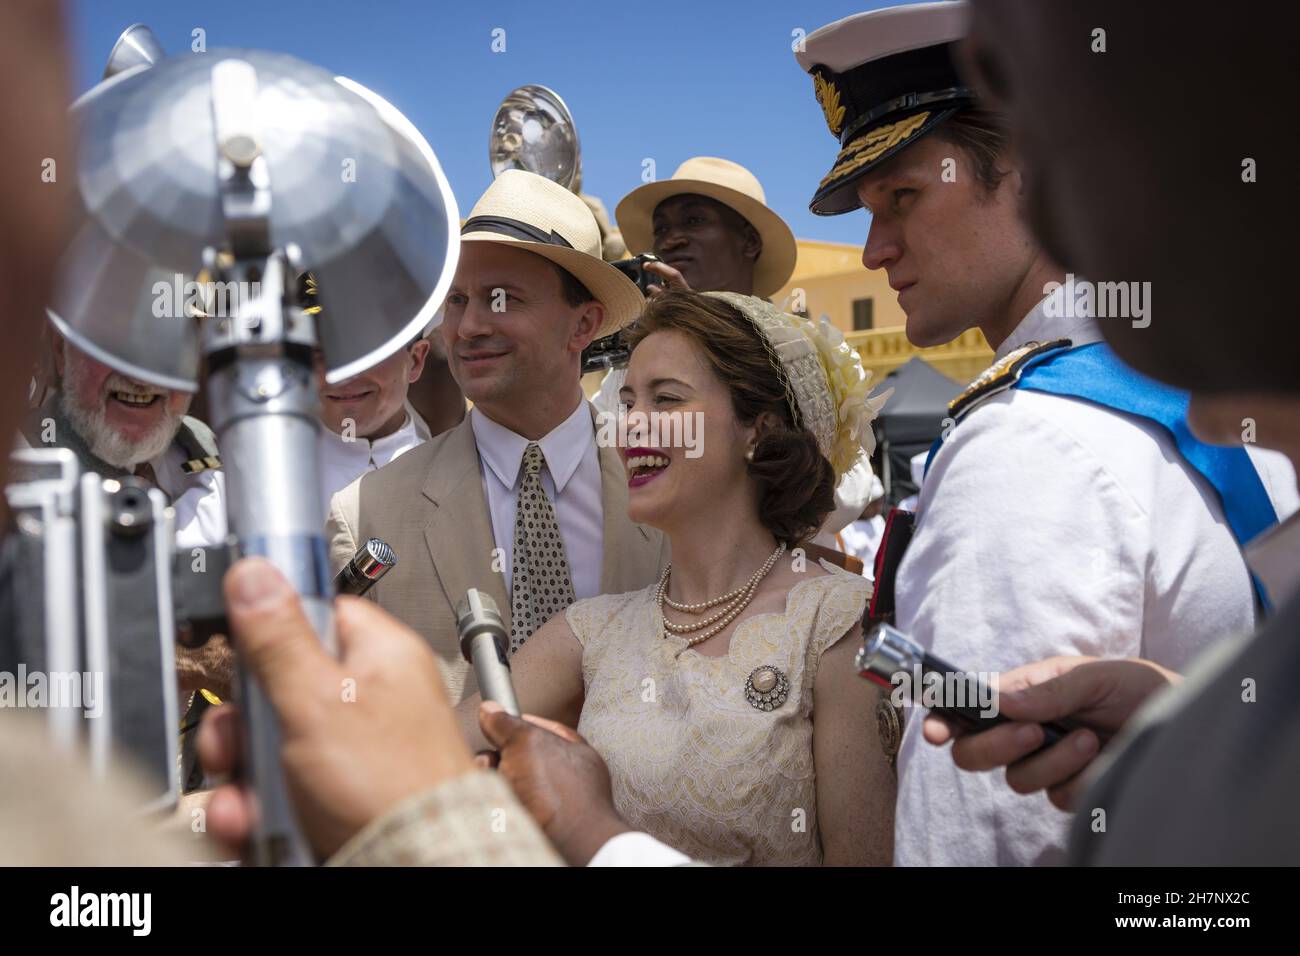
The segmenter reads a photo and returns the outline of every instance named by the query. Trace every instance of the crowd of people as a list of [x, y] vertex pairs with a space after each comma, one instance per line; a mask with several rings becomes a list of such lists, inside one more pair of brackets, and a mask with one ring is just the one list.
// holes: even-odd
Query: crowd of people
[[[282, 723], [282, 760], [299, 821], [318, 859], [336, 864], [643, 865], [993, 865], [1296, 862], [1300, 834], [1283, 804], [1300, 766], [1300, 712], [1289, 693], [1300, 604], [1300, 409], [1293, 314], [1275, 278], [1291, 188], [1272, 183], [1295, 136], [1262, 101], [1233, 97], [1201, 68], [1208, 48], [1260, 92], [1288, 79], [1282, 32], [1236, 20], [1212, 36], [1139, 5], [954, 2], [886, 7], [814, 30], [795, 53], [838, 148], [810, 201], [817, 214], [871, 213], [862, 264], [888, 274], [915, 346], [939, 345], [979, 328], [996, 361], [953, 402], [943, 436], [921, 461], [911, 518], [882, 516], [871, 421], [888, 400], [836, 329], [770, 301], [795, 270], [795, 238], [742, 164], [701, 156], [621, 199], [614, 214], [628, 253], [654, 253], [649, 295], [609, 261], [610, 231], [575, 192], [523, 169], [501, 172], [464, 217], [458, 263], [437, 324], [373, 369], [331, 386], [320, 365], [320, 472], [325, 538], [336, 571], [371, 537], [390, 544], [400, 561], [364, 598], [337, 601], [338, 659], [324, 652], [290, 583], [265, 559], [241, 559], [224, 580], [231, 634], [177, 655], [187, 720], [184, 808], [206, 813], [205, 847], [131, 824], [62, 854], [29, 841], [10, 844], [11, 862], [177, 861], [236, 853], [257, 815], [251, 794], [230, 779], [241, 763], [240, 706], [230, 701], [237, 657], [265, 690]], [[15, 342], [42, 341], [4, 355], [9, 381], [40, 365], [26, 404], [12, 386], [0, 412], [23, 444], [70, 447], [88, 471], [146, 479], [171, 499], [179, 547], [220, 546], [228, 536], [218, 438], [190, 411], [190, 396], [126, 376], [38, 323], [61, 237], [55, 227], [20, 246], [0, 239]], [[867, 608], [885, 590], [893, 624], [937, 658], [997, 676], [1002, 724], [976, 731], [898, 702], [857, 674]], [[471, 587], [493, 596], [504, 618], [521, 718], [483, 700], [458, 642], [456, 605]], [[1140, 323], [1062, 296], [1078, 275], [1099, 283], [1149, 282], [1157, 304]], [[36, 125], [20, 125], [34, 107], [5, 100], [0, 117], [30, 155], [47, 155], [64, 134], [53, 83]], [[588, 401], [580, 381], [584, 348], [621, 331], [631, 354]], [[24, 49], [59, 49], [57, 11], [22, 3], [5, 11]], [[0, 788], [0, 835], [67, 810]], [[0, 716], [0, 750], [27, 755], [37, 728]], [[650, 433], [654, 417], [697, 422], [698, 449]], [[601, 439], [603, 414], [637, 421], [617, 447]], [[329, 321], [329, 292], [303, 277], [316, 320]], [[1206, 141], [1190, 127], [1213, 120], [1232, 133]], [[86, 827], [130, 802], [118, 791]], [[1064, 738], [1045, 747], [1050, 721], [1067, 721]]]

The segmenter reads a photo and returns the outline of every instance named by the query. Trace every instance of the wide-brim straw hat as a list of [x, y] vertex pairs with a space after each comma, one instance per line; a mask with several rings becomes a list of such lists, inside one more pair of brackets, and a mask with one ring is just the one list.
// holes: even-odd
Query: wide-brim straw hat
[[645, 306], [645, 298], [632, 280], [601, 258], [601, 232], [589, 208], [577, 195], [542, 176], [510, 168], [497, 177], [474, 206], [462, 229], [461, 242], [494, 242], [515, 246], [550, 260], [573, 275], [605, 309], [604, 321], [595, 338], [607, 337], [636, 319]]
[[632, 191], [617, 206], [615, 215], [625, 243], [633, 255], [653, 251], [653, 211], [666, 198], [686, 194], [702, 195], [722, 203], [746, 219], [758, 233], [762, 241], [762, 250], [754, 266], [754, 295], [770, 298], [788, 282], [796, 266], [797, 246], [793, 233], [784, 220], [766, 205], [764, 191], [757, 178], [743, 166], [727, 160], [713, 157], [694, 157], [683, 162], [670, 179], [645, 184]]

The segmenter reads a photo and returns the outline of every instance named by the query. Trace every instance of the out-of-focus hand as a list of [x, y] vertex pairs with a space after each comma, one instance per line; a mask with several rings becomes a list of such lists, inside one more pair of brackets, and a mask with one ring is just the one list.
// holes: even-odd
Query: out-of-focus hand
[[[420, 637], [369, 601], [344, 596], [336, 601], [336, 630], [341, 659], [333, 659], [319, 642], [287, 580], [268, 560], [248, 557], [236, 563], [224, 578], [224, 589], [236, 650], [272, 703], [281, 724], [283, 766], [298, 820], [319, 859], [331, 855], [359, 830], [403, 800], [473, 768], [471, 756], [449, 706], [437, 661]], [[242, 750], [238, 711], [230, 704], [208, 712], [200, 729], [199, 754], [206, 771], [219, 774], [235, 769]], [[232, 846], [242, 844], [251, 832], [254, 808], [250, 794], [233, 784], [213, 791], [206, 816], [210, 834]]]
[[[952, 758], [960, 769], [979, 772], [1006, 766], [1008, 786], [1022, 795], [1045, 789], [1051, 802], [1061, 810], [1070, 810], [1083, 787], [1083, 772], [1099, 752], [1103, 742], [1118, 731], [1153, 694], [1181, 680], [1179, 675], [1147, 660], [1136, 659], [1111, 660], [1064, 656], [1039, 660], [1001, 675], [998, 685], [998, 707], [1008, 721], [981, 732], [966, 732], [932, 713], [926, 716], [922, 734], [931, 744], [942, 745], [953, 739]], [[1076, 728], [1057, 744], [1029, 757], [1044, 742], [1043, 722], [1068, 719]]]
[[647, 296], [653, 296], [668, 289], [679, 291], [692, 291], [690, 286], [683, 276], [681, 272], [663, 261], [644, 263], [643, 269], [661, 277], [663, 281], [658, 283], [652, 283], [647, 286]]
[[619, 817], [614, 807], [609, 772], [601, 756], [571, 728], [530, 714], [518, 719], [508, 714], [494, 701], [483, 702], [479, 708], [480, 729], [499, 752], [498, 770], [562, 857], [572, 866], [585, 866], [602, 846], [614, 836], [632, 830]]

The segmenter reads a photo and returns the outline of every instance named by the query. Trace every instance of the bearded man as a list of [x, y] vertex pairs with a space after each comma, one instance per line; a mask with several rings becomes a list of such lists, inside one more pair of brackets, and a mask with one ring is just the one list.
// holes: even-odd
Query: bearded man
[[[26, 417], [18, 443], [35, 448], [65, 448], [75, 453], [82, 469], [111, 479], [133, 475], [162, 490], [175, 512], [176, 546], [182, 554], [196, 548], [224, 545], [227, 532], [224, 480], [213, 432], [202, 422], [186, 414], [193, 396], [130, 378], [89, 356], [51, 328], [53, 391]], [[194, 711], [192, 724], [205, 705], [229, 696], [233, 672], [233, 654], [225, 637], [215, 636], [199, 649], [176, 648], [178, 682], [187, 712]], [[192, 744], [187, 739], [185, 768], [187, 790], [200, 780], [193, 766]]]

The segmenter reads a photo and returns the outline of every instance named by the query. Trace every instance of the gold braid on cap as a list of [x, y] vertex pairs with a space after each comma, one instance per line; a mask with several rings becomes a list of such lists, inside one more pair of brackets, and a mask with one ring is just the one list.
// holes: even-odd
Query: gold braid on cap
[[847, 345], [841, 332], [823, 317], [819, 323], [783, 312], [764, 299], [727, 292], [703, 293], [726, 302], [747, 318], [759, 334], [774, 369], [783, 386], [796, 426], [808, 429], [816, 439], [820, 451], [832, 465], [836, 481], [856, 464], [864, 453], [868, 456], [874, 451], [875, 441], [871, 423], [893, 389], [877, 396], [870, 395], [870, 374], [864, 371], [858, 353]]
[[821, 181], [819, 188], [852, 172], [863, 165], [876, 159], [887, 151], [907, 139], [921, 127], [931, 114], [926, 111], [898, 121], [875, 128], [842, 150], [839, 161]]

